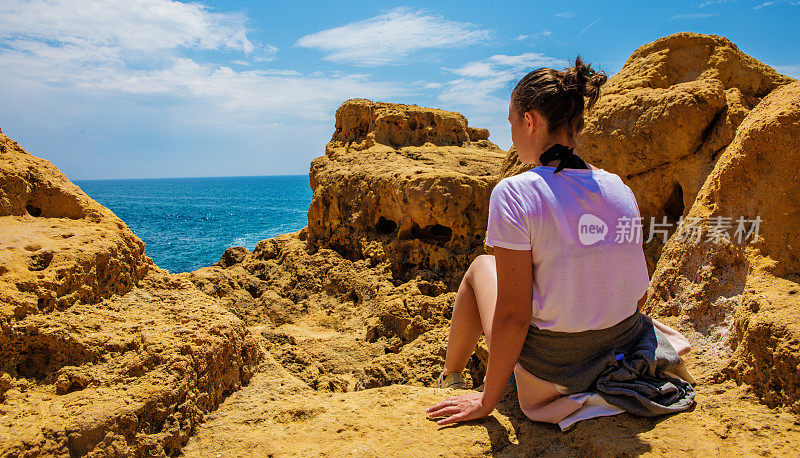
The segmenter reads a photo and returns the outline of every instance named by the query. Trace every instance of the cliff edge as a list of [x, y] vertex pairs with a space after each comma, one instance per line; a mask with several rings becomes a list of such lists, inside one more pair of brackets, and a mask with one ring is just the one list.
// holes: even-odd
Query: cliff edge
[[226, 396], [250, 379], [260, 356], [243, 323], [213, 299], [169, 275], [144, 254], [144, 243], [113, 213], [87, 196], [51, 163], [25, 152], [18, 144], [0, 132], [0, 456], [151, 456], [177, 453], [208, 411], [218, 406]]

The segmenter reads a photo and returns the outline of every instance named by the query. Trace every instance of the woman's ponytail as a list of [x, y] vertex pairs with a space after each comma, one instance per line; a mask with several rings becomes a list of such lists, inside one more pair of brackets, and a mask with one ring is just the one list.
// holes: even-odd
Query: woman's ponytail
[[596, 71], [591, 69], [591, 65], [586, 65], [579, 56], [577, 56], [573, 67], [568, 68], [563, 71], [562, 83], [566, 91], [576, 91], [584, 96], [588, 98], [585, 109], [590, 109], [600, 97], [600, 88], [607, 80], [605, 73]]
[[600, 96], [600, 88], [607, 80], [606, 74], [592, 69], [577, 55], [573, 66], [560, 71], [548, 68], [540, 68], [529, 73], [519, 81], [511, 95], [512, 104], [520, 115], [534, 109], [538, 110], [547, 120], [550, 134], [554, 133], [566, 127], [571, 135], [576, 135], [583, 129], [583, 118], [584, 110], [592, 107], [598, 100]]

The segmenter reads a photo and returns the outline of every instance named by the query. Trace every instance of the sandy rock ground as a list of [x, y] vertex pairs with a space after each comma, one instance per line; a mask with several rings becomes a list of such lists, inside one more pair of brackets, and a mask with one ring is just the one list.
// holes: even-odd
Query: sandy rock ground
[[[566, 455], [590, 453], [606, 456], [651, 453], [661, 455], [684, 452], [694, 455], [744, 453], [771, 456], [791, 453], [800, 436], [800, 419], [788, 406], [768, 407], [750, 385], [726, 379], [723, 373], [731, 354], [715, 340], [686, 328], [675, 317], [659, 317], [663, 322], [684, 332], [694, 347], [686, 356], [687, 366], [698, 381], [695, 406], [687, 412], [651, 419], [624, 414], [582, 421], [563, 433], [557, 425], [529, 421], [519, 408], [514, 387], [510, 386], [492, 416], [455, 427], [440, 427], [426, 417], [424, 409], [460, 391], [431, 388], [443, 360], [447, 326], [442, 318], [442, 324], [395, 350], [390, 340], [367, 341], [369, 317], [385, 309], [381, 297], [362, 301], [362, 325], [351, 328], [317, 318], [315, 311], [301, 312], [289, 318], [292, 324], [249, 326], [252, 333], [259, 336], [264, 357], [250, 385], [231, 395], [218, 410], [208, 415], [184, 450], [186, 456], [339, 455], [465, 456], [494, 455]], [[308, 256], [299, 232], [282, 236], [283, 250], [298, 250], [297, 256]], [[474, 380], [482, 378], [483, 363], [476, 357]], [[325, 252], [331, 265], [341, 261], [335, 252]], [[323, 369], [334, 361], [339, 361], [335, 372]], [[339, 379], [341, 383], [324, 383], [332, 378]], [[357, 267], [351, 273], [364, 277]], [[293, 341], [291, 346], [280, 342]]]
[[93, 304], [75, 304], [67, 310], [29, 316], [13, 324], [4, 336], [10, 341], [4, 352], [13, 356], [6, 360], [0, 393], [0, 456], [139, 456], [173, 454], [178, 452], [208, 411], [219, 405], [225, 397], [249, 380], [259, 356], [254, 341], [241, 321], [188, 284], [183, 284], [154, 271], [137, 287], [125, 294]]
[[[459, 425], [440, 427], [425, 417], [425, 408], [461, 391], [397, 385], [346, 393], [332, 393], [313, 390], [274, 360], [266, 358], [249, 385], [230, 396], [219, 409], [209, 415], [183, 451], [186, 456], [383, 456], [484, 456], [583, 455], [612, 456], [645, 454], [666, 455], [685, 453], [693, 456], [742, 454], [767, 456], [792, 455], [800, 438], [800, 425], [796, 416], [785, 409], [771, 409], [758, 402], [746, 385], [738, 386], [733, 382], [709, 383], [704, 378], [696, 388], [696, 406], [689, 411], [653, 420], [624, 414], [581, 421], [564, 433], [556, 425], [529, 421], [519, 409], [514, 388], [509, 387], [501, 403], [491, 416]], [[703, 366], [690, 359], [688, 363], [693, 372], [704, 375]], [[694, 358], [703, 358], [702, 350]]]

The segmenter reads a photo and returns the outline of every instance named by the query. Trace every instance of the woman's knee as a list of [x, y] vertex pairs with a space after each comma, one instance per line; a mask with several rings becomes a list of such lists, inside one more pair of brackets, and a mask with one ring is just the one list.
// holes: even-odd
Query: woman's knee
[[472, 282], [476, 275], [480, 275], [488, 273], [495, 274], [496, 270], [495, 258], [494, 255], [484, 254], [476, 257], [471, 263], [465, 275], [465, 280]]

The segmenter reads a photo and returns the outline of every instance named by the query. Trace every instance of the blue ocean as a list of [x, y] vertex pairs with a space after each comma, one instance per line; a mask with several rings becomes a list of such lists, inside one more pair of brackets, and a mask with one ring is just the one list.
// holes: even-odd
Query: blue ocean
[[191, 271], [216, 263], [227, 248], [240, 245], [252, 251], [260, 240], [301, 229], [308, 224], [307, 212], [312, 196], [308, 175], [275, 176], [84, 180], [73, 181], [88, 195], [111, 210], [128, 225], [131, 230], [145, 242], [145, 251], [157, 265], [174, 273]]

